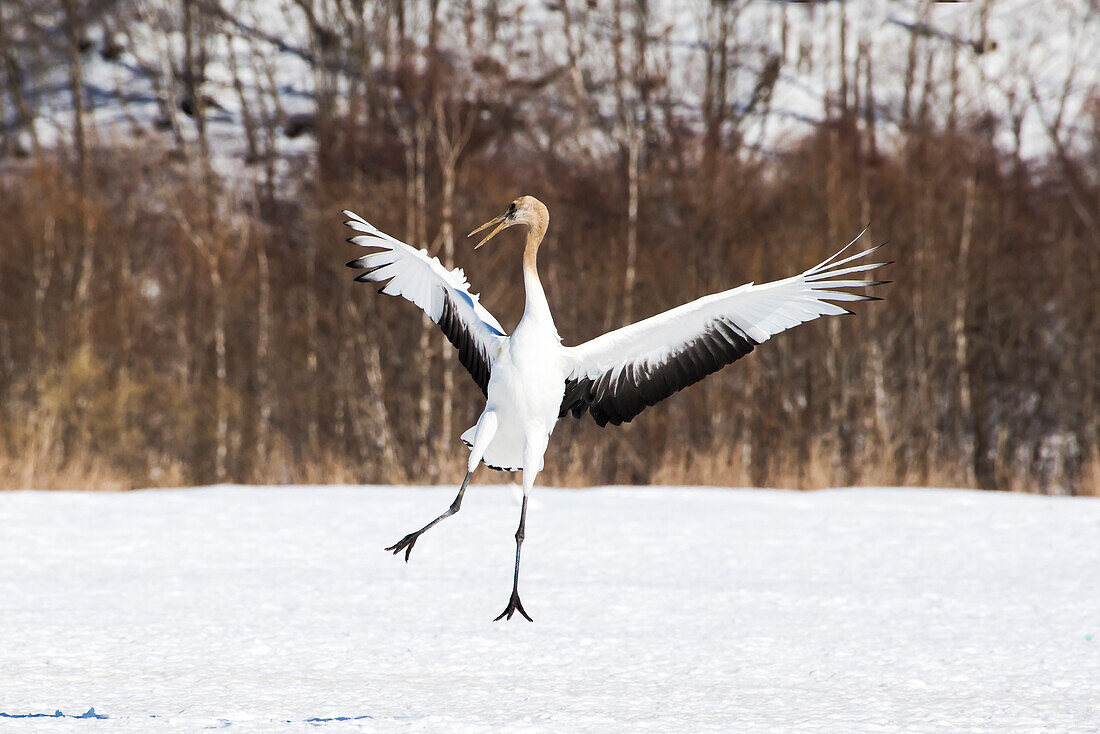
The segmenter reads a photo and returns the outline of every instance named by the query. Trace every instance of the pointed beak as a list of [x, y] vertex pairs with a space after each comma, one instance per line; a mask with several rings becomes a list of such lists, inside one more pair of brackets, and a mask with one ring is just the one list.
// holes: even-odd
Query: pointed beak
[[507, 214], [503, 214], [483, 224], [468, 234], [467, 237], [470, 237], [496, 224], [496, 227], [477, 244], [473, 249], [477, 249], [484, 245], [500, 231], [508, 226], [507, 218]]

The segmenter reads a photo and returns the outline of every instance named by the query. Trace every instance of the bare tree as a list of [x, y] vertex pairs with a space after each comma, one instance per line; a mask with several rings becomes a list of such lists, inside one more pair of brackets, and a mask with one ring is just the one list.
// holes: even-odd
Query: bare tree
[[[469, 140], [476, 117], [476, 108], [461, 109], [461, 105], [448, 105], [438, 96], [434, 103], [436, 139], [436, 150], [440, 165], [442, 178], [442, 189], [440, 215], [441, 221], [440, 237], [442, 262], [447, 269], [454, 268], [454, 254], [455, 238], [453, 218], [457, 171], [462, 152]], [[454, 370], [448, 368], [444, 370], [441, 400], [440, 430], [438, 443], [441, 452], [452, 443], [453, 431]], [[458, 107], [449, 116], [446, 110], [449, 106]]]

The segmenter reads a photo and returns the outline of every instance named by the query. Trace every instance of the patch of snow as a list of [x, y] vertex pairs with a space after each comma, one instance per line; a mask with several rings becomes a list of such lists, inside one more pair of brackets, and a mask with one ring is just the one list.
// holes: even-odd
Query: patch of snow
[[[236, 731], [666, 731], [806, 732], [827, 731], [989, 732], [1096, 731], [1100, 724], [1095, 681], [1100, 680], [1099, 501], [952, 490], [868, 489], [813, 492], [650, 488], [537, 491], [544, 506], [529, 513], [521, 582], [522, 600], [536, 621], [490, 622], [508, 600], [518, 511], [504, 487], [472, 487], [459, 513], [421, 538], [407, 564], [382, 549], [449, 506], [454, 488], [354, 487], [209, 488], [121, 493], [0, 492], [0, 711], [9, 716], [66, 712], [49, 722], [50, 731], [191, 731], [224, 726]], [[93, 723], [66, 718], [92, 709], [104, 720]]]

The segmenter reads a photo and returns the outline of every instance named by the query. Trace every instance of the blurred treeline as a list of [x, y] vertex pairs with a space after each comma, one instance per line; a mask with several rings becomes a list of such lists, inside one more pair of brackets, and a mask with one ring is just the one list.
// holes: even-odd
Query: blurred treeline
[[[683, 483], [809, 487], [857, 484], [961, 486], [1048, 492], [1100, 493], [1100, 107], [1092, 121], [1091, 148], [1057, 146], [1047, 161], [1028, 163], [993, 142], [999, 120], [933, 114], [917, 85], [891, 118], [895, 142], [884, 145], [872, 58], [852, 58], [817, 130], [774, 155], [747, 148], [740, 131], [748, 106], [726, 96], [736, 3], [714, 3], [702, 55], [707, 81], [692, 125], [677, 114], [668, 73], [646, 32], [645, 3], [615, 2], [598, 39], [583, 25], [572, 27], [573, 63], [549, 78], [516, 76], [487, 57], [464, 59], [441, 49], [437, 1], [411, 20], [404, 2], [294, 1], [310, 11], [315, 114], [288, 119], [268, 97], [241, 95], [248, 159], [226, 159], [210, 131], [203, 84], [220, 35], [234, 30], [227, 4], [184, 0], [170, 17], [187, 50], [161, 78], [176, 141], [98, 139], [90, 131], [80, 91], [95, 3], [57, 2], [54, 39], [74, 90], [71, 126], [57, 144], [18, 151], [9, 137], [0, 177], [0, 487], [134, 487], [222, 482], [450, 482], [459, 480], [466, 453], [456, 436], [474, 421], [483, 399], [443, 339], [409, 304], [353, 282], [339, 210], [353, 208], [382, 228], [465, 268], [483, 303], [510, 329], [523, 311], [518, 235], [473, 254], [460, 235], [503, 209], [517, 194], [535, 194], [551, 208], [551, 226], [540, 264], [561, 335], [570, 344], [716, 290], [788, 276], [819, 262], [871, 223], [862, 245], [888, 240], [885, 302], [857, 304], [855, 317], [822, 320], [781, 335], [739, 362], [617, 428], [563, 418], [546, 459], [545, 483]], [[45, 10], [15, 1], [5, 14], [6, 103], [16, 106], [18, 55], [10, 28]], [[447, 31], [453, 47], [477, 49], [487, 24]], [[297, 156], [279, 152], [288, 133], [312, 136], [316, 144]], [[763, 69], [748, 102], [766, 98], [770, 71]], [[605, 144], [577, 145], [578, 129], [594, 131]], [[601, 82], [583, 65], [598, 57], [608, 66]], [[935, 50], [918, 44], [914, 65]]]

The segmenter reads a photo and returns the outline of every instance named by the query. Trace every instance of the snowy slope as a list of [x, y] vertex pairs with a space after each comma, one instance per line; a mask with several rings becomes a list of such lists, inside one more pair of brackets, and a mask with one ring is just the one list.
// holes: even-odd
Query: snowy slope
[[[1028, 158], [1050, 152], [1048, 125], [1060, 117], [1067, 146], [1083, 145], [1091, 130], [1090, 108], [1100, 91], [1100, 13], [1092, 0], [1000, 0], [993, 2], [932, 3], [925, 14], [918, 0], [856, 0], [846, 3], [800, 3], [754, 0], [742, 3], [732, 31], [739, 56], [731, 71], [730, 101], [735, 111], [747, 105], [767, 63], [774, 58], [781, 63], [770, 102], [755, 109], [743, 121], [746, 143], [767, 150], [779, 150], [823, 120], [841, 85], [842, 55], [854, 85], [854, 62], [862, 46], [872, 62], [876, 116], [887, 137], [898, 131], [907, 77], [912, 76], [914, 108], [927, 90], [931, 118], [943, 123], [949, 113], [951, 85], [958, 83], [958, 113], [964, 116], [995, 115], [998, 141], [1012, 149], [1011, 116], [1020, 116], [1021, 153]], [[211, 45], [206, 92], [215, 103], [209, 123], [218, 161], [228, 175], [245, 152], [241, 94], [257, 114], [277, 109], [289, 116], [313, 111], [314, 70], [306, 59], [310, 52], [310, 27], [298, 4], [271, 0], [237, 0], [220, 4], [234, 21], [221, 24], [226, 37]], [[194, 139], [194, 123], [176, 109], [179, 83], [167, 72], [180, 65], [184, 52], [176, 3], [150, 0], [123, 14], [128, 32], [118, 59], [108, 60], [91, 51], [83, 59], [93, 139], [103, 143], [152, 135], [168, 141], [168, 132], [154, 132], [154, 122], [171, 110], [183, 138]], [[651, 70], [668, 78], [677, 112], [689, 124], [699, 124], [706, 65], [701, 50], [716, 32], [709, 3], [660, 0], [650, 3]], [[500, 0], [495, 18], [502, 24], [495, 41], [477, 50], [509, 71], [511, 81], [542, 77], [567, 65], [565, 26], [559, 3], [527, 0]], [[68, 139], [71, 116], [64, 54], [58, 52], [32, 66], [25, 92], [35, 110], [37, 133], [47, 146]], [[580, 63], [585, 74], [605, 81], [610, 73], [612, 3], [573, 3], [574, 12], [588, 34]], [[444, 4], [444, 49], [461, 67], [476, 51], [467, 47], [463, 32], [465, 3]], [[280, 154], [296, 155], [313, 145], [307, 137], [279, 139]], [[414, 3], [409, 32], [417, 39], [426, 34], [426, 9]], [[349, 31], [339, 17], [321, 17], [334, 36], [350, 43]], [[95, 49], [107, 43], [106, 30], [94, 23], [87, 34]], [[612, 95], [606, 89], [596, 97], [605, 114], [611, 115]], [[913, 27], [921, 28], [912, 71], [909, 58]], [[232, 68], [238, 69], [243, 93], [234, 88]], [[374, 29], [374, 5], [366, 5], [368, 23]], [[846, 25], [844, 54], [840, 51], [841, 21]], [[484, 18], [478, 21], [479, 38], [487, 38]], [[549, 86], [546, 95], [566, 94]], [[590, 130], [578, 134], [589, 141]]]
[[[508, 599], [517, 507], [501, 487], [472, 489], [460, 514], [421, 539], [408, 565], [381, 550], [449, 504], [449, 488], [222, 488], [115, 494], [9, 492], [0, 500], [0, 730], [188, 732], [225, 726], [234, 731], [725, 731], [1085, 732], [1100, 729], [1097, 688], [1100, 677], [1100, 501], [932, 490], [835, 490], [808, 494], [755, 490], [612, 489], [541, 492], [529, 519], [521, 591], [535, 622], [490, 623]], [[8, 718], [35, 713], [81, 715], [93, 707], [98, 720]]]

